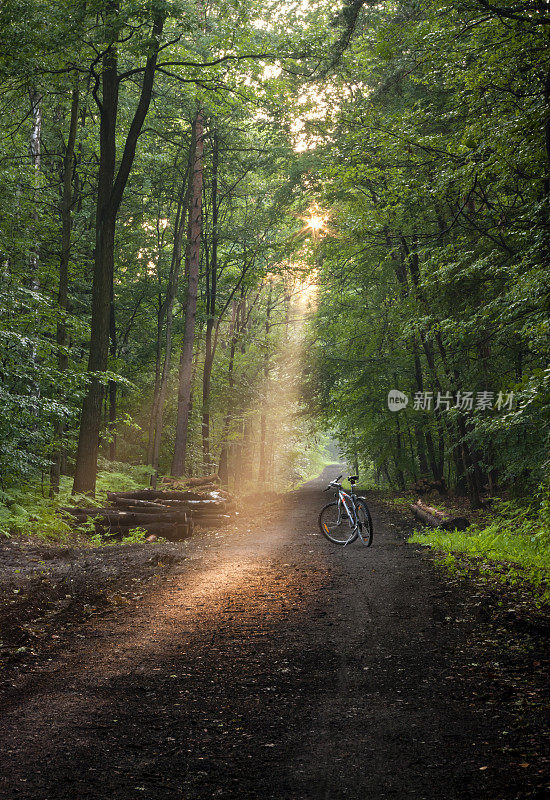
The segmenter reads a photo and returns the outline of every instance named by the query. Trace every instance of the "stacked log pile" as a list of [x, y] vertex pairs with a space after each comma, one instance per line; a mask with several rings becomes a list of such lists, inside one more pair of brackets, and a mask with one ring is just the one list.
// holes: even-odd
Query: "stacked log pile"
[[235, 505], [229, 494], [211, 484], [200, 484], [201, 490], [147, 489], [125, 492], [110, 492], [107, 496], [111, 506], [102, 508], [63, 508], [63, 513], [78, 523], [92, 519], [96, 532], [105, 535], [125, 535], [133, 528], [144, 529], [150, 535], [161, 536], [172, 541], [186, 539], [193, 535], [195, 526], [210, 528], [218, 527], [230, 521]]
[[419, 499], [415, 503], [410, 506], [414, 516], [425, 524], [444, 530], [464, 530], [469, 526], [469, 522], [467, 518], [459, 516], [453, 516], [448, 513], [427, 505]]

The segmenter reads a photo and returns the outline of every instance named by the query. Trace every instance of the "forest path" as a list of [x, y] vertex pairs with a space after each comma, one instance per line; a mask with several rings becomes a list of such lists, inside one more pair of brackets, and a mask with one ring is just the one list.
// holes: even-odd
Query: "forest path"
[[472, 622], [444, 609], [454, 600], [425, 557], [374, 512], [375, 540], [370, 550], [357, 543], [342, 550], [325, 541], [316, 531], [318, 510], [329, 497], [320, 491], [337, 472], [330, 466], [321, 477], [291, 495], [276, 516], [249, 530], [245, 526], [219, 537], [207, 536], [187, 543], [188, 556], [138, 605], [82, 625], [65, 653], [42, 667], [5, 701], [0, 718], [2, 753], [0, 795], [1, 799], [80, 800], [267, 798], [291, 800], [330, 798], [488, 798], [517, 795], [497, 791], [505, 779], [496, 752], [493, 712], [479, 713], [453, 667]]

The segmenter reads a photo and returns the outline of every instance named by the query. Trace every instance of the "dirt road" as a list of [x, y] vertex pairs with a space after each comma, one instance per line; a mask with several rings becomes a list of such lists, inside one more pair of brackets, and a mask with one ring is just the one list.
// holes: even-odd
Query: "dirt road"
[[187, 557], [140, 601], [75, 629], [65, 652], [41, 664], [4, 694], [0, 711], [1, 760], [0, 793], [1, 800], [130, 800], [201, 800], [208, 798], [269, 798], [285, 800], [416, 798], [504, 798], [536, 796], [536, 790], [522, 788], [520, 767], [501, 746], [500, 737], [510, 719], [495, 705], [476, 701], [476, 671], [465, 643], [480, 623], [462, 609], [453, 590], [438, 578], [427, 555], [404, 543], [402, 534], [374, 511], [375, 541], [370, 550], [357, 543], [342, 550], [329, 544], [316, 531], [316, 515], [327, 496], [320, 491], [336, 471], [329, 467], [321, 478], [289, 497], [287, 505], [261, 525], [243, 526], [218, 537], [208, 536], [185, 544]]

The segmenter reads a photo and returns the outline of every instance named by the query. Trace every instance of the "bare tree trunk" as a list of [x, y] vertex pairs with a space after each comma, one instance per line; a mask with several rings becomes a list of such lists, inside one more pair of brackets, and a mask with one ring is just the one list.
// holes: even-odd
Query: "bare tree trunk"
[[[140, 96], [127, 136], [119, 168], [115, 178], [116, 152], [116, 129], [119, 83], [117, 49], [117, 41], [112, 41], [103, 56], [101, 76], [102, 98], [98, 103], [100, 110], [100, 158], [96, 213], [96, 243], [92, 292], [92, 312], [90, 349], [88, 363], [89, 387], [82, 407], [73, 492], [95, 493], [101, 415], [104, 387], [100, 376], [108, 367], [111, 287], [113, 278], [115, 228], [118, 211], [134, 160], [137, 144], [150, 104], [164, 19], [161, 11], [157, 11], [154, 18]], [[118, 12], [118, 2], [111, 0], [108, 5], [108, 14], [114, 21]]]
[[[154, 380], [153, 397], [150, 414], [148, 431], [147, 464], [152, 465], [154, 444], [155, 428], [157, 416], [158, 403], [160, 391], [162, 350], [162, 341], [165, 300], [163, 301], [159, 290], [158, 297], [156, 336], [155, 378]], [[179, 224], [179, 208], [176, 220], [176, 228]]]
[[175, 230], [170, 273], [166, 299], [166, 320], [164, 357], [158, 397], [155, 410], [153, 446], [151, 464], [156, 474], [158, 470], [163, 423], [163, 417], [171, 362], [172, 348], [173, 308], [177, 293], [182, 256], [182, 243], [186, 220], [186, 208], [188, 196], [187, 190], [181, 200], [178, 211], [177, 225]]
[[186, 263], [187, 281], [187, 290], [184, 334], [180, 360], [179, 375], [178, 406], [174, 453], [172, 463], [172, 475], [177, 476], [184, 475], [186, 458], [192, 384], [192, 367], [198, 287], [202, 225], [203, 150], [203, 112], [199, 107], [193, 125], [193, 136], [194, 144], [193, 167], [190, 174], [191, 186], [188, 225], [188, 242]]
[[30, 158], [33, 169], [33, 190], [34, 194], [33, 207], [33, 219], [35, 226], [34, 236], [35, 240], [31, 249], [30, 258], [30, 268], [31, 284], [33, 289], [38, 290], [39, 286], [39, 282], [38, 269], [40, 257], [40, 246], [37, 237], [37, 232], [36, 227], [38, 222], [39, 216], [36, 206], [39, 187], [39, 178], [41, 166], [41, 145], [42, 111], [41, 107], [42, 95], [35, 89], [30, 91], [32, 123], [29, 147]]
[[232, 410], [231, 405], [233, 401], [234, 376], [233, 374], [234, 362], [239, 326], [240, 313], [239, 311], [240, 303], [234, 300], [232, 308], [232, 317], [230, 329], [230, 355], [228, 369], [228, 376], [229, 400], [224, 420], [222, 438], [222, 448], [220, 453], [218, 474], [222, 485], [229, 486], [229, 436], [232, 414]]
[[406, 485], [405, 478], [402, 470], [401, 463], [402, 450], [401, 433], [398, 415], [394, 415], [394, 418], [396, 426], [395, 436], [396, 450], [396, 454], [394, 454], [394, 462], [399, 490], [404, 490]]
[[[31, 164], [33, 169], [32, 230], [31, 238], [32, 242], [29, 255], [29, 277], [28, 284], [33, 291], [37, 292], [40, 288], [39, 264], [40, 260], [40, 246], [38, 234], [39, 211], [38, 206], [40, 186], [41, 152], [42, 108], [41, 109], [42, 95], [34, 88], [29, 93], [31, 108], [32, 123], [29, 144], [29, 153]], [[33, 369], [31, 394], [33, 413], [38, 416], [38, 400], [40, 396], [40, 386], [34, 375]], [[33, 342], [30, 349], [30, 362], [36, 366], [37, 358], [37, 349]]]
[[[117, 386], [116, 381], [110, 380], [108, 385], [109, 401], [108, 421], [109, 443], [109, 460], [112, 461], [116, 460], [116, 425], [117, 403]], [[110, 354], [113, 360], [116, 358], [117, 350], [117, 342], [116, 323], [113, 280], [111, 281], [110, 296]]]
[[215, 345], [217, 338], [213, 341], [212, 336], [215, 322], [217, 290], [218, 254], [218, 214], [219, 210], [218, 191], [219, 144], [216, 130], [214, 129], [212, 139], [212, 246], [210, 266], [210, 285], [207, 292], [208, 300], [205, 348], [206, 348], [203, 375], [202, 400], [202, 430], [203, 462], [205, 473], [209, 474], [211, 467], [210, 442], [210, 398], [211, 376], [215, 352]]
[[[71, 244], [73, 190], [72, 185], [74, 169], [74, 157], [79, 108], [79, 91], [77, 85], [72, 91], [71, 112], [68, 138], [63, 161], [63, 182], [60, 209], [62, 226], [61, 239], [61, 249], [59, 269], [59, 285], [57, 302], [60, 314], [57, 324], [56, 341], [58, 348], [58, 368], [60, 372], [67, 370], [68, 364], [68, 356], [65, 350], [68, 341], [65, 315], [68, 307], [68, 273]], [[62, 464], [64, 457], [63, 437], [64, 429], [63, 419], [57, 419], [54, 430], [55, 444], [50, 471], [50, 496], [54, 496], [59, 490]]]
[[258, 477], [258, 483], [265, 483], [266, 477], [266, 431], [267, 427], [266, 414], [266, 405], [268, 393], [269, 367], [270, 358], [269, 347], [269, 340], [272, 292], [272, 284], [270, 281], [269, 286], [266, 313], [265, 328], [264, 361], [263, 374], [264, 372], [264, 380], [261, 415], [260, 422], [260, 447]]

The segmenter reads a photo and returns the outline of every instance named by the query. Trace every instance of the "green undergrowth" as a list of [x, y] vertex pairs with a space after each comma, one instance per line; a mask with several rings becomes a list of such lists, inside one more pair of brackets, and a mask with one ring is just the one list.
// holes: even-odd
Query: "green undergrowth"
[[[87, 543], [93, 546], [110, 546], [132, 544], [141, 544], [145, 542], [146, 538], [149, 534], [146, 530], [139, 528], [129, 529], [128, 535], [120, 539], [113, 537], [103, 537], [99, 534], [95, 533], [91, 535], [87, 538]], [[157, 537], [157, 543], [165, 543], [167, 540], [161, 537]]]
[[142, 541], [144, 532], [138, 530], [132, 531], [122, 540], [105, 540], [94, 533], [93, 523], [89, 522], [80, 526], [76, 529], [65, 522], [59, 513], [60, 508], [64, 506], [104, 506], [107, 502], [107, 492], [130, 491], [146, 487], [149, 483], [150, 471], [149, 467], [128, 465], [120, 462], [110, 462], [101, 460], [97, 479], [95, 499], [84, 495], [72, 495], [72, 477], [62, 476], [59, 494], [54, 498], [48, 497], [48, 486], [37, 484], [15, 487], [0, 491], [0, 538], [26, 538], [51, 543], [66, 544], [78, 542], [96, 545], [110, 543], [116, 544]]
[[550, 600], [550, 490], [542, 488], [534, 503], [524, 504], [518, 501], [494, 500], [491, 512], [462, 532], [456, 531], [447, 532], [435, 529], [422, 529], [414, 532], [409, 542], [431, 547], [437, 551], [437, 563], [455, 575], [465, 570], [465, 556], [480, 577], [512, 585], [522, 584], [524, 588], [529, 587], [538, 604], [548, 604]]

